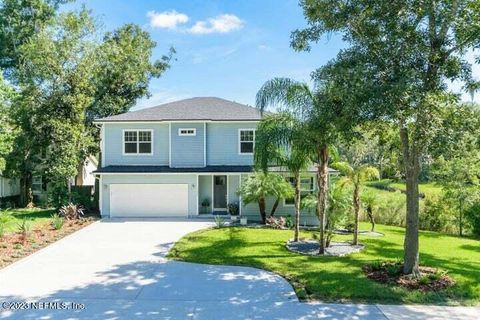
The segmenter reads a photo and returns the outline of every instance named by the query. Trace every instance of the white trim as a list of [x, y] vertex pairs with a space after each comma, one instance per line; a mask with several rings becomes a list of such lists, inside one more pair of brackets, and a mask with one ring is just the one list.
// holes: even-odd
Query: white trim
[[[243, 215], [242, 214], [242, 197], [240, 193], [239, 198], [239, 216]], [[241, 188], [242, 184], [242, 174], [239, 174], [239, 188]]]
[[[236, 175], [240, 174], [237, 172], [135, 172], [131, 173], [125, 172], [108, 172], [98, 173], [98, 172], [94, 174], [97, 175], [149, 175], [201, 175]], [[240, 173], [241, 174], [250, 174], [253, 172], [246, 172], [244, 173]]]
[[140, 124], [161, 123], [201, 123], [205, 122], [224, 123], [257, 123], [261, 121], [262, 120], [152, 120], [148, 121], [95, 121], [92, 123], [97, 124]]
[[[122, 129], [122, 155], [125, 156], [152, 156], [154, 153], [154, 130], [152, 129]], [[137, 133], [137, 153], [125, 153], [125, 132], [134, 132], [136, 131]], [[149, 153], [140, 153], [140, 146], [139, 148], [140, 141], [139, 132], [150, 132], [151, 138], [150, 145], [151, 143], [151, 152]]]
[[103, 207], [103, 180], [101, 175], [99, 178], [99, 207], [100, 215], [102, 215]]
[[199, 209], [200, 205], [199, 204], [199, 194], [200, 190], [199, 185], [199, 176], [197, 173], [196, 180], [196, 214], [198, 215], [200, 214]]
[[206, 134], [207, 126], [205, 121], [204, 123], [204, 140], [203, 138], [204, 146], [203, 144], [204, 150], [204, 166], [205, 168], [207, 164], [207, 160], [206, 156], [207, 158], [206, 149]]
[[[196, 128], [179, 128], [178, 131], [178, 136], [196, 136]], [[182, 131], [186, 131], [187, 132], [182, 133]], [[192, 131], [192, 133], [188, 132], [188, 131]]]
[[[238, 145], [238, 154], [241, 155], [253, 155], [253, 152], [249, 153], [242, 153], [241, 150], [241, 132], [244, 131], [253, 131], [253, 151], [255, 148], [255, 141], [256, 129], [254, 128], [239, 128], [238, 131], [238, 135], [237, 139]], [[246, 141], [244, 142], [248, 142], [250, 141]]]
[[228, 212], [229, 196], [229, 180], [230, 180], [228, 176], [226, 174], [226, 204], [227, 214]]
[[100, 146], [101, 150], [101, 167], [104, 167], [105, 165], [105, 156], [106, 152], [105, 147], [105, 128], [103, 124], [102, 125], [100, 129], [101, 131], [100, 137], [101, 135], [101, 142]]
[[169, 134], [168, 132], [169, 140], [169, 167], [171, 167], [171, 161], [172, 151], [171, 134], [171, 123], [168, 123], [168, 128]]

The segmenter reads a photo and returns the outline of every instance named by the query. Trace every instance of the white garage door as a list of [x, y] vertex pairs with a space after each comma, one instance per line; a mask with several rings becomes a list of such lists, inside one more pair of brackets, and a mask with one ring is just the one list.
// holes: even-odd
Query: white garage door
[[110, 215], [113, 217], [151, 217], [188, 216], [188, 184], [112, 184], [110, 187]]

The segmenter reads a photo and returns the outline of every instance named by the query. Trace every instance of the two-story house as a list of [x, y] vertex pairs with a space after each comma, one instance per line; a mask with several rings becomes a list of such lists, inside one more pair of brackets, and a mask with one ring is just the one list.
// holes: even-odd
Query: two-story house
[[[241, 183], [253, 170], [253, 155], [255, 144], [255, 130], [262, 114], [255, 108], [215, 97], [202, 97], [188, 99], [96, 120], [96, 124], [101, 125], [101, 166], [96, 172], [100, 181], [99, 196], [101, 215], [107, 217], [188, 217], [219, 212], [227, 212], [228, 203], [238, 203], [240, 215], [259, 220], [258, 206], [254, 204], [243, 205], [237, 191]], [[311, 172], [306, 172], [302, 180], [302, 192], [313, 192], [317, 186], [313, 167]], [[283, 199], [277, 210], [278, 215], [294, 215], [293, 199]], [[304, 213], [304, 223], [312, 224], [317, 221], [313, 213]], [[274, 199], [268, 199], [268, 211], [273, 204]], [[201, 204], [210, 203], [208, 207]]]

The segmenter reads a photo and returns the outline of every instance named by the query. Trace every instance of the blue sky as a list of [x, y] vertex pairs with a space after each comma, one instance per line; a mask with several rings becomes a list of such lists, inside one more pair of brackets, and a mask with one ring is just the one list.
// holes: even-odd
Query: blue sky
[[[159, 58], [173, 46], [177, 53], [170, 69], [159, 79], [152, 80], [150, 87], [152, 97], [138, 102], [134, 109], [154, 106], [163, 103], [196, 96], [216, 96], [243, 103], [253, 105], [256, 92], [264, 82], [274, 77], [291, 77], [298, 80], [309, 81], [311, 72], [333, 58], [344, 45], [338, 36], [332, 35], [324, 38], [307, 53], [298, 53], [289, 47], [290, 33], [297, 28], [304, 28], [306, 24], [297, 0], [155, 0], [130, 1], [124, 0], [85, 0], [76, 2], [73, 6], [84, 4], [103, 22], [106, 30], [112, 30], [126, 23], [132, 22], [140, 25], [150, 32], [151, 36], [157, 43], [157, 47], [154, 51], [154, 58]], [[480, 69], [476, 67], [476, 73], [480, 75]]]

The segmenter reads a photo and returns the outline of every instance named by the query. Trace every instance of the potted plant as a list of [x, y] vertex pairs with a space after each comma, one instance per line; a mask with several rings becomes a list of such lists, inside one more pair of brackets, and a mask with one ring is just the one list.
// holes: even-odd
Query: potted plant
[[210, 207], [210, 200], [207, 198], [206, 198], [202, 201], [201, 205], [203, 209], [203, 212], [206, 213], [208, 212], [208, 208]]
[[232, 202], [234, 203], [229, 203], [227, 206], [229, 214], [231, 215], [231, 219], [232, 221], [236, 221], [239, 213], [239, 204], [236, 202]]
[[241, 217], [240, 222], [241, 225], [247, 225], [247, 218], [245, 217]]

